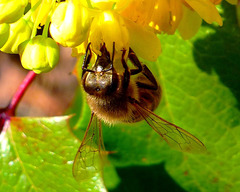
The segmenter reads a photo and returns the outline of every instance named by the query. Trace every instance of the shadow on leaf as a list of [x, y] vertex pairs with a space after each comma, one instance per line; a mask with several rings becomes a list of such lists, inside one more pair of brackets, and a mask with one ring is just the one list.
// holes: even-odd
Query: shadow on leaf
[[120, 178], [121, 178], [121, 182], [119, 186], [115, 189], [113, 190], [109, 190], [109, 192], [128, 192], [132, 191], [137, 192], [168, 192], [166, 191], [173, 192], [185, 192], [185, 190], [180, 187], [168, 174], [165, 170], [164, 165], [163, 163], [161, 164], [149, 166], [137, 166], [121, 168], [117, 168], [117, 172]]
[[[212, 33], [204, 37], [204, 39], [199, 39], [194, 42], [194, 46], [193, 53], [195, 60], [199, 68], [210, 74], [213, 70], [217, 73], [220, 79], [220, 81], [230, 89], [238, 102], [238, 108], [240, 108], [240, 91], [239, 87], [240, 83], [240, 57], [239, 59], [240, 51], [240, 28], [238, 25], [235, 7], [226, 3], [222, 3], [224, 10], [222, 17], [225, 18], [222, 28], [218, 27], [211, 27], [215, 32], [214, 34]], [[204, 25], [209, 27], [208, 23]]]

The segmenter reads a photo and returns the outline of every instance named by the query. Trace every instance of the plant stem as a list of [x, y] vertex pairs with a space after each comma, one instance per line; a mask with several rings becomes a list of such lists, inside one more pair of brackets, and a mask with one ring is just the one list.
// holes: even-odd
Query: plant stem
[[[34, 22], [33, 30], [32, 31], [31, 38], [35, 37], [37, 32], [37, 28], [39, 24], [40, 23], [39, 18], [40, 13], [38, 11], [36, 18]], [[29, 13], [31, 17], [31, 15], [35, 10], [36, 12], [36, 10], [38, 7], [42, 2], [42, 0], [40, 0], [28, 11], [31, 13]]]
[[21, 99], [26, 91], [26, 90], [32, 82], [36, 76], [36, 75], [37, 74], [32, 71], [30, 71], [25, 78], [21, 84], [18, 88], [10, 103], [7, 108], [7, 114], [10, 116], [14, 116], [15, 114], [16, 107], [17, 107]]
[[92, 3], [91, 5], [91, 0], [86, 0], [87, 3], [89, 8], [93, 8]]
[[52, 14], [52, 10], [54, 9], [56, 2], [54, 1], [52, 1], [51, 8], [51, 10], [48, 14], [45, 24], [43, 29], [42, 36], [47, 38], [48, 36], [48, 31], [51, 19]]

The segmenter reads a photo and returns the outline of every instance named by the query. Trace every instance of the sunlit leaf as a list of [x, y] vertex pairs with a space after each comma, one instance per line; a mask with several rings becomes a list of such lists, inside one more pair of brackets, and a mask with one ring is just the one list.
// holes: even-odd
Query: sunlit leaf
[[11, 118], [10, 127], [5, 127], [0, 137], [0, 191], [19, 191], [23, 192], [28, 191], [77, 191], [83, 191], [106, 192], [105, 188], [100, 177], [96, 175], [94, 178], [87, 178], [89, 179], [77, 183], [72, 174], [72, 167], [74, 158], [80, 143], [71, 133], [68, 127], [68, 121], [69, 117], [63, 116], [64, 117], [41, 118]]

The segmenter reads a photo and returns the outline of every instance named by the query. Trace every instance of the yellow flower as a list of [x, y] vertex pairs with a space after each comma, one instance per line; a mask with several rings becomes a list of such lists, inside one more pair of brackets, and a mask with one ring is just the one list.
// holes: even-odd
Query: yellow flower
[[227, 2], [233, 5], [238, 5], [236, 4], [240, 1], [236, 0], [226, 0]]
[[216, 0], [185, 0], [182, 9], [183, 7], [183, 16], [178, 28], [179, 33], [180, 33], [183, 38], [184, 39], [188, 39], [195, 35], [200, 27], [203, 19], [208, 23], [210, 24], [214, 22], [216, 22], [221, 26], [223, 25], [222, 20], [215, 6], [215, 4], [217, 4], [221, 2], [222, 1]]
[[186, 4], [190, 6], [193, 10], [197, 12], [201, 18], [205, 20], [206, 22], [210, 24], [214, 22], [217, 22], [221, 27], [222, 25], [222, 20], [214, 4], [209, 0], [185, 0]]
[[92, 23], [92, 26], [90, 30], [89, 40], [92, 44], [92, 49], [96, 52], [100, 54], [101, 54], [100, 49], [102, 44], [105, 43], [107, 50], [112, 50], [113, 42], [115, 42], [115, 55], [118, 55], [118, 53], [121, 53], [122, 49], [128, 49], [129, 45], [129, 37], [128, 30], [126, 26], [122, 17], [118, 14], [113, 11], [104, 11], [95, 17]]
[[173, 34], [178, 28], [181, 34], [185, 39], [189, 38], [194, 35], [197, 31], [201, 24], [201, 18], [205, 20], [207, 23], [211, 23], [216, 22], [221, 26], [222, 22], [221, 18], [214, 4], [221, 2], [218, 0], [152, 0], [154, 1], [144, 0], [141, 1], [137, 0], [132, 0], [128, 7], [121, 11], [121, 15], [133, 21], [138, 24], [146, 27], [148, 26], [156, 30], [157, 33], [165, 32], [163, 33]]
[[21, 60], [22, 65], [25, 69], [32, 70], [36, 73], [38, 74], [43, 72], [47, 72], [51, 70], [55, 67], [59, 60], [59, 48], [57, 44], [53, 39], [38, 35], [39, 36], [36, 36], [31, 39], [24, 41], [19, 47], [19, 53]]
[[178, 27], [178, 30], [183, 39], [189, 39], [195, 35], [199, 29], [202, 23], [202, 20], [198, 13], [190, 9], [185, 6], [183, 6], [183, 16], [180, 23]]
[[217, 5], [221, 3], [222, 0], [210, 0], [213, 4]]
[[[177, 28], [184, 39], [190, 38], [198, 31], [203, 19], [209, 23], [217, 22], [220, 25], [222, 25], [222, 20], [215, 6], [222, 1], [220, 0], [140, 0], [92, 0], [84, 1], [68, 0], [59, 5], [56, 9], [52, 18], [52, 23], [50, 29], [52, 35], [55, 40], [64, 46], [77, 47], [73, 50], [74, 54], [83, 54], [84, 47], [90, 42], [93, 50], [96, 54], [100, 54], [100, 45], [104, 43], [111, 53], [113, 42], [115, 42], [115, 58], [121, 57], [122, 50], [131, 48], [135, 51], [137, 55], [145, 59], [153, 61], [157, 59], [161, 52], [161, 47], [160, 42], [155, 33], [163, 33], [174, 34]], [[85, 24], [82, 18], [85, 18]]]
[[1, 49], [0, 49], [1, 51], [6, 53], [17, 54], [18, 52], [18, 47], [21, 43], [30, 38], [32, 32], [33, 24], [32, 22], [27, 20], [22, 17], [17, 22], [10, 24], [10, 31], [8, 39]]
[[110, 10], [115, 9], [113, 10], [117, 11], [121, 10], [127, 7], [132, 0], [80, 0], [80, 3], [84, 6], [88, 8], [92, 8], [102, 10]]
[[[94, 19], [89, 30], [90, 31], [88, 39], [95, 53], [100, 54], [100, 46], [104, 43], [106, 44], [106, 48], [111, 52], [114, 41], [115, 43], [115, 59], [120, 58], [122, 54], [122, 49], [128, 50], [130, 46], [134, 50], [137, 55], [143, 58], [151, 61], [155, 61], [161, 53], [161, 46], [159, 40], [153, 31], [150, 31], [123, 17], [113, 10], [107, 10], [99, 13]], [[79, 52], [80, 54], [82, 50], [82, 46], [80, 46]]]
[[[33, 21], [42, 24], [40, 25], [44, 25], [48, 16], [48, 15], [51, 11], [51, 10], [53, 7], [53, 1], [51, 0], [42, 0], [41, 4], [38, 7], [33, 13], [32, 16]], [[34, 5], [35, 5], [40, 1], [38, 0], [31, 0], [31, 6], [33, 9]]]
[[[184, 39], [189, 39], [197, 32], [202, 23], [202, 19], [209, 23], [217, 22], [221, 26], [222, 20], [215, 6], [221, 2], [221, 0], [129, 0], [67, 0], [63, 2], [52, 0], [19, 0], [18, 4], [24, 2], [22, 7], [18, 14], [15, 10], [13, 16], [8, 18], [18, 18], [22, 13], [23, 9], [27, 2], [31, 2], [31, 17], [34, 24], [31, 34], [31, 38], [35, 37], [38, 26], [44, 24], [47, 32], [51, 17], [50, 32], [55, 41], [64, 46], [73, 47], [75, 56], [81, 54], [89, 41], [94, 52], [100, 54], [99, 49], [101, 44], [105, 43], [108, 50], [111, 52], [113, 43], [115, 41], [115, 58], [120, 58], [123, 49], [127, 50], [131, 47], [135, 51], [137, 55], [145, 59], [153, 61], [157, 59], [161, 52], [161, 47], [160, 42], [156, 35], [158, 33], [174, 34], [177, 29]], [[11, 25], [10, 28], [10, 34], [8, 42], [3, 46], [2, 51], [6, 48], [5, 52], [17, 53], [17, 48], [19, 44], [14, 43], [11, 32]], [[231, 3], [237, 3], [237, 0], [226, 0]], [[2, 6], [8, 5], [8, 1], [4, 0]], [[30, 34], [30, 30], [26, 32], [28, 39]], [[26, 37], [20, 39], [26, 40]]]
[[59, 43], [64, 46], [73, 47], [77, 46], [83, 42], [87, 37], [92, 18], [91, 19], [90, 13], [87, 8], [83, 7], [77, 0], [69, 0], [65, 2], [61, 2], [55, 10], [52, 16], [52, 22], [50, 26], [50, 32], [55, 41]]
[[3, 23], [5, 24], [0, 24], [0, 37], [1, 39], [0, 44], [0, 48], [7, 42], [9, 35], [10, 31], [10, 27], [9, 24]]
[[27, 7], [28, 1], [29, 0], [1, 0], [0, 3], [0, 24], [5, 23], [11, 23], [15, 22], [23, 16], [26, 5]]
[[144, 0], [141, 1], [137, 0], [132, 0], [128, 7], [121, 12], [121, 15], [138, 24], [139, 25], [146, 27], [148, 26], [155, 29], [158, 32], [165, 32], [169, 34], [173, 34], [175, 31], [181, 19], [182, 15], [182, 1], [180, 0], [152, 0], [154, 1]]

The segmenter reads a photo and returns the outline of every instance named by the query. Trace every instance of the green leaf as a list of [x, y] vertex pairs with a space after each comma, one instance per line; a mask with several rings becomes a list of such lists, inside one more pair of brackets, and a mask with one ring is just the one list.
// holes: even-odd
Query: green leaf
[[72, 191], [87, 191], [102, 192], [106, 191], [102, 181], [99, 175], [88, 180], [81, 181], [81, 183], [77, 182], [72, 175], [72, 166], [75, 155], [79, 146], [79, 141], [70, 133], [68, 126], [68, 116], [61, 116], [63, 117], [41, 118], [11, 118], [10, 126], [5, 126], [0, 138], [0, 191], [9, 192], [15, 191], [19, 192], [30, 191], [34, 192], [59, 191]]
[[[239, 190], [240, 186], [239, 180], [240, 176], [240, 155], [239, 151], [240, 143], [240, 113], [239, 109], [240, 95], [240, 66], [239, 62], [240, 48], [240, 37], [239, 28], [237, 24], [235, 7], [225, 3], [222, 12], [224, 23], [222, 28], [211, 25], [204, 24], [196, 36], [190, 41], [185, 41], [177, 34], [173, 36], [164, 35], [160, 36], [163, 52], [156, 63], [146, 63], [161, 83], [163, 90], [163, 100], [155, 113], [190, 132], [201, 140], [206, 146], [208, 150], [207, 154], [191, 154], [174, 151], [144, 122], [130, 124], [104, 125], [103, 133], [106, 150], [115, 152], [109, 155], [109, 159], [116, 167], [121, 180], [120, 185], [113, 190], [115, 192], [136, 191], [140, 192], [149, 191], [155, 192], [160, 191], [211, 191], [215, 192], [228, 191], [234, 192]], [[86, 129], [88, 121], [86, 116], [90, 116], [89, 107], [84, 107], [82, 112], [84, 118], [79, 125], [82, 129]]]

